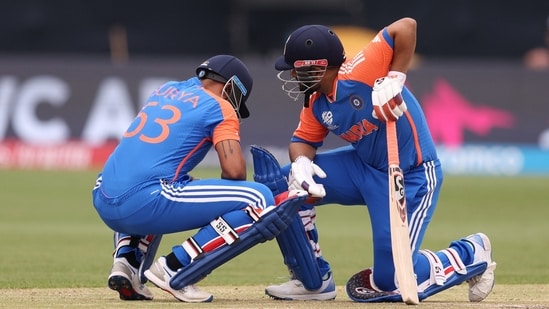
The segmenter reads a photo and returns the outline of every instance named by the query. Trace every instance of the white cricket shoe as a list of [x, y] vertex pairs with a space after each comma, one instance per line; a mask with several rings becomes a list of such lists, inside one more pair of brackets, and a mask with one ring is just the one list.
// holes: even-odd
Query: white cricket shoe
[[495, 280], [494, 272], [496, 268], [496, 264], [492, 259], [492, 253], [490, 240], [484, 233], [478, 233], [467, 236], [464, 240], [472, 244], [474, 251], [474, 259], [473, 264], [484, 262], [487, 262], [487, 267], [484, 273], [467, 280], [469, 287], [469, 300], [472, 302], [479, 302], [485, 299], [491, 292], [494, 286]]
[[189, 285], [179, 290], [173, 289], [170, 285], [170, 279], [177, 273], [171, 270], [166, 264], [166, 257], [160, 257], [144, 274], [151, 282], [161, 289], [171, 294], [180, 301], [192, 303], [207, 302], [211, 302], [213, 299], [213, 295], [203, 291], [193, 285]]
[[141, 282], [139, 278], [139, 270], [130, 265], [125, 258], [115, 258], [108, 280], [108, 287], [113, 290], [118, 291], [120, 299], [125, 300], [153, 300], [153, 295], [147, 287], [143, 284]]
[[265, 293], [275, 299], [282, 300], [331, 300], [335, 299], [336, 295], [335, 283], [334, 282], [332, 272], [330, 271], [325, 275], [326, 279], [323, 279], [322, 286], [316, 290], [307, 290], [299, 280], [293, 279], [285, 283], [278, 285], [273, 285], [269, 286], [265, 289]]

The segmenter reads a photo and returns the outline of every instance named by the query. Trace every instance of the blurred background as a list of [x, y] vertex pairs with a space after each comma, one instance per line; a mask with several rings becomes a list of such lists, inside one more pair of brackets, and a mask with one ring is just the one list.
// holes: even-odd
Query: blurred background
[[[281, 54], [286, 37], [295, 28], [309, 23], [330, 25], [343, 40], [349, 59], [381, 29], [401, 17], [411, 16], [418, 21], [417, 51], [406, 83], [421, 102], [447, 176], [437, 212], [424, 245], [428, 248], [444, 248], [450, 240], [481, 230], [492, 237], [498, 268], [498, 283], [548, 283], [547, 242], [539, 235], [549, 235], [547, 220], [547, 191], [549, 180], [549, 0], [467, 0], [447, 1], [425, 0], [246, 0], [154, 1], [1, 0], [0, 5], [0, 205], [0, 229], [6, 250], [0, 259], [0, 288], [72, 287], [105, 286], [111, 263], [112, 235], [91, 206], [90, 193], [102, 165], [153, 89], [166, 81], [190, 79], [201, 62], [215, 54], [228, 53], [238, 56], [248, 65], [254, 77], [254, 87], [248, 105], [252, 116], [242, 122], [242, 146], [257, 144], [270, 149], [282, 163], [288, 163], [287, 146], [303, 102], [294, 102], [283, 92], [272, 63]], [[371, 266], [370, 243], [364, 240], [370, 232], [363, 207], [352, 207], [343, 212], [337, 206], [318, 209], [318, 222], [322, 227], [323, 252], [337, 271], [338, 286], [360, 268]], [[259, 250], [250, 250], [240, 262], [229, 263], [207, 279], [212, 285], [265, 284], [285, 281], [287, 273], [274, 242], [268, 242]], [[192, 176], [206, 178], [219, 176], [217, 157], [211, 153]], [[29, 307], [48, 305], [32, 288], [24, 298], [33, 302]], [[163, 240], [164, 252], [185, 238], [176, 233]], [[64, 295], [56, 293], [46, 300], [69, 302], [76, 292], [72, 289]], [[343, 143], [331, 135], [323, 146], [325, 150]], [[101, 299], [116, 299], [115, 293]]]
[[[286, 146], [297, 121], [301, 102], [292, 102], [281, 90], [273, 65], [274, 59], [281, 54], [285, 39], [292, 30], [304, 24], [324, 24], [332, 27], [341, 38], [350, 58], [382, 28], [399, 18], [409, 16], [418, 20], [417, 54], [406, 81], [423, 106], [447, 173], [505, 175], [532, 174], [549, 175], [549, 0], [499, 1], [495, 0], [473, 1], [394, 0], [390, 1], [348, 0], [274, 0], [132, 1], [4, 0], [0, 8], [0, 168], [77, 169], [99, 168], [152, 89], [168, 80], [182, 80], [193, 76], [196, 66], [210, 56], [223, 53], [235, 54], [247, 63], [255, 78], [254, 89], [249, 104], [252, 116], [242, 123], [243, 146], [258, 144], [269, 147], [282, 162], [287, 161]], [[339, 140], [330, 137], [324, 146], [331, 147], [342, 145]], [[216, 159], [209, 158], [203, 165], [216, 164]]]

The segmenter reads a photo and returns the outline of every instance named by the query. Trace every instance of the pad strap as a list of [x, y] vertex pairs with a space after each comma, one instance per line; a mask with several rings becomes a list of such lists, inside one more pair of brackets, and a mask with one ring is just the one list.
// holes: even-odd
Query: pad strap
[[213, 228], [224, 240], [229, 245], [236, 241], [239, 237], [237, 232], [221, 217], [218, 217], [218, 218], [211, 221], [210, 224]]
[[442, 252], [446, 255], [454, 271], [458, 273], [459, 274], [463, 275], [467, 274], [467, 270], [459, 255], [455, 249], [452, 248], [448, 248], [441, 251]]
[[[419, 253], [425, 256], [428, 260], [431, 266], [429, 283], [427, 287], [433, 284], [439, 285], [443, 285], [446, 281], [446, 276], [444, 272], [444, 267], [442, 262], [438, 256], [433, 252], [429, 250], [425, 249], [423, 250], [419, 250]], [[419, 290], [422, 291], [421, 287]]]
[[310, 231], [315, 229], [316, 217], [316, 211], [314, 207], [313, 208], [304, 210], [300, 210], [299, 213], [301, 217], [304, 227], [306, 231]]
[[191, 258], [191, 262], [199, 258], [203, 255], [203, 250], [199, 244], [195, 241], [194, 237], [189, 237], [188, 239], [184, 241], [182, 245], [184, 250], [185, 250], [190, 257]]
[[127, 246], [129, 246], [133, 248], [137, 248], [144, 253], [146, 253], [148, 249], [150, 243], [153, 239], [155, 235], [145, 235], [147, 236], [141, 238], [133, 236], [126, 236], [118, 240], [114, 255], [115, 256], [117, 255], [117, 251], [122, 247]]
[[253, 221], [256, 222], [260, 219], [261, 215], [262, 214], [261, 209], [256, 208], [250, 205], [248, 205], [244, 210], [246, 214], [248, 214]]
[[[215, 238], [210, 242], [202, 247], [199, 244], [193, 237], [189, 237], [186, 241], [183, 242], [182, 246], [189, 256], [191, 260], [191, 262], [202, 257], [204, 253], [215, 249], [225, 244], [230, 245], [237, 241], [239, 238], [238, 232], [221, 216], [209, 222], [211, 227], [221, 238]], [[260, 216], [260, 212], [249, 205], [244, 211], [255, 221], [259, 220]], [[248, 226], [242, 226], [237, 228], [239, 230], [244, 230], [248, 228]], [[253, 219], [257, 217], [257, 220]]]

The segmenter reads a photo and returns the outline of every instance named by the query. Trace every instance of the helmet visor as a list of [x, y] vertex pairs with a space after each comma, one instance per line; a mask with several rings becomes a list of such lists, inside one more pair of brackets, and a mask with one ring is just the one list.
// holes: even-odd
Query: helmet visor
[[319, 86], [320, 82], [324, 76], [328, 65], [328, 59], [318, 59], [316, 60], [298, 60], [294, 62], [292, 71], [281, 71], [277, 76], [283, 83], [282, 88], [292, 99], [296, 100], [304, 94], [310, 94], [315, 91], [316, 91]]
[[249, 117], [249, 112], [247, 108], [244, 103], [247, 95], [248, 94], [248, 90], [236, 75], [234, 75], [226, 82], [222, 92], [223, 96], [230, 102], [233, 107], [239, 118], [245, 118]]

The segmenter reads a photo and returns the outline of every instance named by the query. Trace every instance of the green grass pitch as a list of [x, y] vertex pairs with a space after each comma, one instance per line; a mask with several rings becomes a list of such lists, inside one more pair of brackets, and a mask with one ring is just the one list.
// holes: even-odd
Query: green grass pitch
[[[112, 234], [98, 217], [91, 203], [91, 191], [98, 171], [73, 172], [59, 171], [20, 171], [2, 170], [0, 174], [0, 232], [3, 239], [0, 268], [0, 289], [19, 288], [105, 287], [112, 260]], [[497, 282], [503, 284], [528, 284], [549, 283], [549, 269], [546, 265], [549, 229], [549, 177], [467, 177], [447, 176], [433, 221], [428, 230], [422, 247], [437, 251], [446, 247], [450, 241], [478, 231], [484, 232], [492, 238], [494, 259], [498, 264], [496, 274]], [[343, 285], [352, 274], [371, 265], [371, 233], [366, 207], [327, 205], [317, 208], [322, 252], [333, 266], [337, 285]], [[251, 249], [213, 272], [201, 285], [264, 285], [286, 281], [287, 273], [275, 242], [267, 242]], [[165, 235], [159, 254], [167, 253], [172, 246], [185, 240], [191, 232]], [[202, 178], [219, 176], [219, 171], [212, 169], [200, 169], [193, 175]]]

